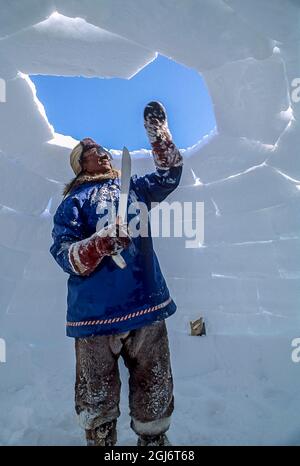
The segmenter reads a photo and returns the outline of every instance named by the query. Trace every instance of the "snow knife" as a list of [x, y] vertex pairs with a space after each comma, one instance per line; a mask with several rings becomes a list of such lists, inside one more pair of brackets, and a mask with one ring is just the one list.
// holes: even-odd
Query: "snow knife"
[[[124, 145], [122, 155], [120, 189], [120, 193], [118, 209], [117, 218], [117, 226], [119, 222], [126, 223], [127, 217], [127, 207], [129, 190], [131, 174], [131, 158], [128, 150]], [[116, 264], [121, 268], [126, 268], [126, 263], [121, 254], [113, 254], [112, 258]]]

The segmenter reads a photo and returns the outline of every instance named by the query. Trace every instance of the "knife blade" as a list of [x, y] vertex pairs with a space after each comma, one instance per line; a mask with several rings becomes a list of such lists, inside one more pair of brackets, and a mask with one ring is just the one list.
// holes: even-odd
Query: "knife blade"
[[[121, 222], [126, 224], [127, 216], [127, 207], [129, 190], [131, 174], [131, 158], [128, 150], [124, 145], [122, 153], [121, 173], [120, 188], [120, 192], [118, 209], [117, 216], [117, 224]], [[126, 267], [126, 263], [121, 254], [116, 254], [111, 256], [116, 264], [121, 268]]]
[[121, 178], [120, 199], [119, 197], [118, 216], [122, 221], [122, 222], [126, 223], [127, 215], [127, 208], [129, 189], [131, 173], [131, 158], [128, 149], [124, 146], [122, 155]]

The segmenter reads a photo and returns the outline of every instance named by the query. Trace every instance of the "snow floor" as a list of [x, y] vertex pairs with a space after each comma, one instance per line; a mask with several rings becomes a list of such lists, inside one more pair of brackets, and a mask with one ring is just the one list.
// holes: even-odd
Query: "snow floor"
[[[169, 433], [169, 438], [173, 445], [300, 445], [300, 426], [298, 410], [300, 403], [299, 381], [300, 365], [291, 361], [291, 341], [293, 337], [218, 335], [191, 337], [184, 328], [179, 332], [169, 330], [175, 390], [175, 408]], [[10, 387], [5, 400], [0, 401], [1, 419], [0, 423], [1, 445], [85, 445], [84, 434], [78, 425], [73, 405], [74, 364], [73, 339], [65, 339], [58, 345], [30, 349], [31, 357], [27, 359], [29, 365], [39, 361], [40, 369], [39, 376], [25, 385], [16, 383], [14, 388]], [[128, 403], [127, 370], [120, 359], [122, 385], [121, 400], [121, 415], [118, 421], [118, 445], [131, 446], [136, 445], [136, 436], [129, 426]], [[24, 376], [20, 373], [20, 382]]]

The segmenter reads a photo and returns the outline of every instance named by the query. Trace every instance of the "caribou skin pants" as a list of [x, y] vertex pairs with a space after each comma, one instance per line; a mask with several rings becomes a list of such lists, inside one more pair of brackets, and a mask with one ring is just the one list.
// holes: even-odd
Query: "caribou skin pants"
[[166, 325], [164, 319], [140, 328], [124, 333], [112, 335], [99, 335], [75, 339], [76, 363], [75, 408], [78, 415], [80, 426], [86, 430], [95, 429], [105, 423], [116, 420], [120, 415], [119, 405], [121, 384], [118, 364], [118, 360], [121, 355], [129, 372], [129, 404], [131, 420], [131, 427], [137, 435], [156, 435], [166, 432], [170, 426], [171, 416], [174, 409], [173, 383], [170, 359], [169, 345]]

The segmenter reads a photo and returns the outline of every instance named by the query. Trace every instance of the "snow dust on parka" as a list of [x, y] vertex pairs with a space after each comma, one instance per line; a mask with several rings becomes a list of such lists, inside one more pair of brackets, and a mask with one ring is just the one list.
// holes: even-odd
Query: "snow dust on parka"
[[[54, 216], [54, 226], [52, 232], [53, 243], [50, 249], [51, 254], [63, 270], [69, 274], [68, 283], [67, 312], [67, 335], [71, 337], [82, 337], [94, 335], [122, 333], [150, 324], [154, 321], [165, 319], [176, 311], [176, 305], [171, 298], [153, 247], [149, 222], [148, 227], [148, 237], [139, 236], [132, 239], [132, 243], [128, 249], [122, 251], [122, 255], [128, 266], [121, 270], [109, 256], [105, 256], [95, 270], [89, 276], [82, 276], [75, 271], [69, 259], [69, 248], [71, 244], [91, 236], [96, 230], [96, 225], [103, 210], [99, 213], [99, 201], [104, 207], [106, 202], [113, 202], [117, 209], [119, 197], [120, 178], [87, 182], [77, 187], [61, 202]], [[136, 174], [131, 177], [128, 206], [133, 202], [140, 201], [144, 202], [150, 211], [152, 202], [161, 202], [178, 186], [182, 172], [182, 165], [164, 170], [157, 168], [155, 172], [138, 178]], [[132, 216], [128, 214], [128, 224]]]

